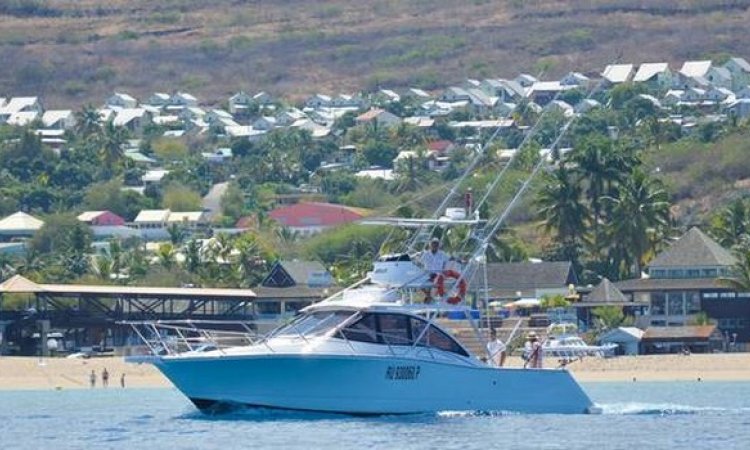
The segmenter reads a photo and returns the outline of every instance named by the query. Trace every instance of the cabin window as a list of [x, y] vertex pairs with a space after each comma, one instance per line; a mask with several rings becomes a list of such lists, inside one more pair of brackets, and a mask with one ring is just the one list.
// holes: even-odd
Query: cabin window
[[455, 340], [434, 326], [430, 325], [428, 332], [426, 333], [427, 339], [427, 344], [431, 347], [450, 352], [459, 354], [463, 356], [469, 356], [461, 346], [457, 344]]
[[378, 341], [375, 316], [372, 314], [365, 314], [362, 318], [340, 331], [343, 336], [339, 336], [351, 341], [365, 342], [370, 343], [377, 343]]
[[409, 317], [405, 315], [395, 314], [378, 314], [379, 330], [383, 343], [391, 345], [412, 345], [411, 335], [410, 337]]
[[275, 336], [300, 336], [311, 337], [322, 336], [332, 329], [336, 327], [351, 316], [353, 312], [347, 311], [319, 311], [303, 315], [279, 330]]

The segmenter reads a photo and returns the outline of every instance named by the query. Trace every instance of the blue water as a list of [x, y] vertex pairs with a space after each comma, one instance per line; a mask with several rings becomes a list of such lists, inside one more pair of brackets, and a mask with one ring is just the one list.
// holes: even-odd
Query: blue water
[[583, 385], [596, 403], [604, 408], [601, 416], [524, 415], [451, 413], [364, 418], [333, 415], [244, 410], [217, 416], [202, 415], [174, 389], [139, 390], [133, 389], [39, 391], [0, 391], [0, 449], [172, 449], [230, 449], [301, 448], [349, 449], [372, 448], [397, 449], [491, 449], [496, 448], [519, 449], [718, 449], [750, 449], [750, 383], [595, 383]]

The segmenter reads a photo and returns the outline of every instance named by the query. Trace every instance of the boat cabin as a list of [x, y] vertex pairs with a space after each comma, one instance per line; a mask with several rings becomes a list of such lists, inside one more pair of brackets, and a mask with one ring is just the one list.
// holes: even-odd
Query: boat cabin
[[292, 322], [279, 329], [270, 337], [302, 337], [306, 339], [327, 336], [348, 341], [393, 346], [405, 346], [431, 348], [460, 355], [466, 357], [470, 356], [467, 350], [445, 331], [421, 317], [404, 313], [385, 311], [324, 310], [304, 313]]

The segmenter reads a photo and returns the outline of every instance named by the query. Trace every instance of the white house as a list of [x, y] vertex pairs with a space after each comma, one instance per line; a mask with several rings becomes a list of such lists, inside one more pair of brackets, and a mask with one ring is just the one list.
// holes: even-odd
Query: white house
[[330, 96], [322, 94], [316, 94], [311, 97], [307, 99], [305, 103], [305, 107], [313, 108], [314, 109], [322, 107], [328, 107], [332, 106], [332, 100]]
[[397, 125], [401, 122], [401, 118], [383, 109], [374, 108], [356, 117], [355, 122], [359, 124], [371, 123], [375, 122], [380, 126], [388, 127]]
[[190, 107], [198, 107], [198, 102], [197, 98], [192, 95], [188, 93], [182, 92], [178, 92], [170, 97], [167, 107], [169, 109], [180, 109]]
[[5, 123], [8, 125], [13, 126], [21, 127], [26, 126], [30, 124], [39, 118], [39, 112], [35, 111], [22, 111], [13, 113], [8, 117]]
[[76, 121], [75, 116], [72, 110], [47, 110], [42, 116], [42, 121], [44, 128], [49, 129], [69, 130], [75, 127]]
[[612, 84], [621, 84], [630, 81], [634, 74], [634, 64], [614, 64], [606, 66], [602, 76], [605, 80]]
[[133, 225], [140, 229], [166, 228], [171, 211], [167, 208], [162, 210], [141, 210], [133, 222]]
[[37, 116], [43, 114], [43, 108], [38, 98], [36, 97], [12, 97], [5, 105], [0, 108], [0, 124], [5, 123], [13, 114], [25, 112], [35, 112]]
[[524, 88], [528, 88], [530, 87], [535, 83], [539, 81], [536, 77], [533, 76], [528, 74], [522, 73], [517, 77], [512, 81], [514, 81]]
[[712, 62], [709, 60], [703, 60], [699, 61], [688, 61], [684, 62], [679, 72], [680, 74], [690, 78], [699, 78], [697, 77], [706, 78], [708, 73], [712, 66]]
[[547, 110], [561, 113], [566, 117], [572, 117], [575, 113], [574, 108], [567, 103], [561, 100], [553, 100], [545, 107]]
[[712, 66], [708, 73], [706, 77], [709, 82], [716, 87], [720, 87], [728, 89], [731, 89], [733, 80], [732, 77], [732, 73], [728, 69], [724, 67], [720, 67]]
[[161, 108], [166, 106], [169, 104], [170, 96], [169, 94], [156, 92], [148, 98], [146, 103], [151, 106]]
[[728, 114], [740, 118], [745, 118], [750, 116], [750, 98], [741, 98], [736, 100], [728, 105], [727, 106], [726, 110]]
[[105, 106], [109, 107], [122, 108], [135, 108], [139, 105], [136, 99], [128, 94], [115, 92], [114, 94], [107, 99]]
[[750, 64], [744, 58], [732, 57], [722, 66], [729, 71], [732, 77], [732, 84], [731, 89], [735, 91], [741, 89], [750, 84]]
[[559, 81], [563, 85], [573, 86], [580, 87], [587, 87], [591, 82], [590, 78], [586, 76], [579, 72], [573, 72], [570, 72]]
[[269, 131], [273, 129], [277, 126], [277, 122], [275, 117], [268, 117], [264, 116], [259, 118], [255, 121], [254, 121], [252, 125], [253, 129], [258, 130]]
[[302, 111], [296, 108], [290, 108], [281, 112], [275, 116], [277, 126], [289, 126], [296, 122], [300, 120], [307, 119], [307, 115]]
[[167, 219], [167, 227], [176, 224], [185, 229], [191, 230], [195, 230], [206, 225], [208, 221], [206, 213], [199, 211], [193, 211], [189, 212], [169, 212]]
[[229, 111], [232, 115], [239, 114], [245, 114], [253, 103], [253, 99], [250, 95], [245, 93], [244, 91], [240, 91], [229, 98], [228, 107]]
[[116, 111], [113, 121], [113, 125], [119, 127], [124, 127], [132, 131], [142, 130], [143, 127], [151, 123], [152, 115], [143, 108], [127, 108]]
[[671, 70], [669, 68], [668, 63], [663, 62], [661, 63], [642, 63], [639, 67], [633, 78], [633, 82], [638, 83], [644, 83], [654, 88], [661, 89], [665, 89], [671, 87], [673, 82], [673, 78]]

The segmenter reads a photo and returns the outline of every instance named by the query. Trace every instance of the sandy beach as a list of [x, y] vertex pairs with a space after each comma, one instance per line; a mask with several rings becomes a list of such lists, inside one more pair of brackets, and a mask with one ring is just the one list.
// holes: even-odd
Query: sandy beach
[[[584, 382], [641, 381], [733, 381], [750, 381], [750, 354], [746, 353], [731, 354], [716, 354], [629, 356], [606, 359], [589, 358], [569, 364], [569, 368], [578, 380]], [[89, 375], [93, 369], [97, 376], [96, 388], [101, 388], [101, 373], [105, 367], [110, 375], [109, 388], [120, 388], [120, 375], [125, 373], [126, 388], [156, 388], [171, 387], [169, 381], [150, 365], [125, 363], [122, 358], [103, 358], [81, 359], [0, 357], [0, 389], [9, 390], [32, 389], [89, 389]], [[513, 357], [508, 360], [507, 367], [522, 367], [522, 359]], [[545, 363], [549, 367], [556, 362], [549, 358]]]

